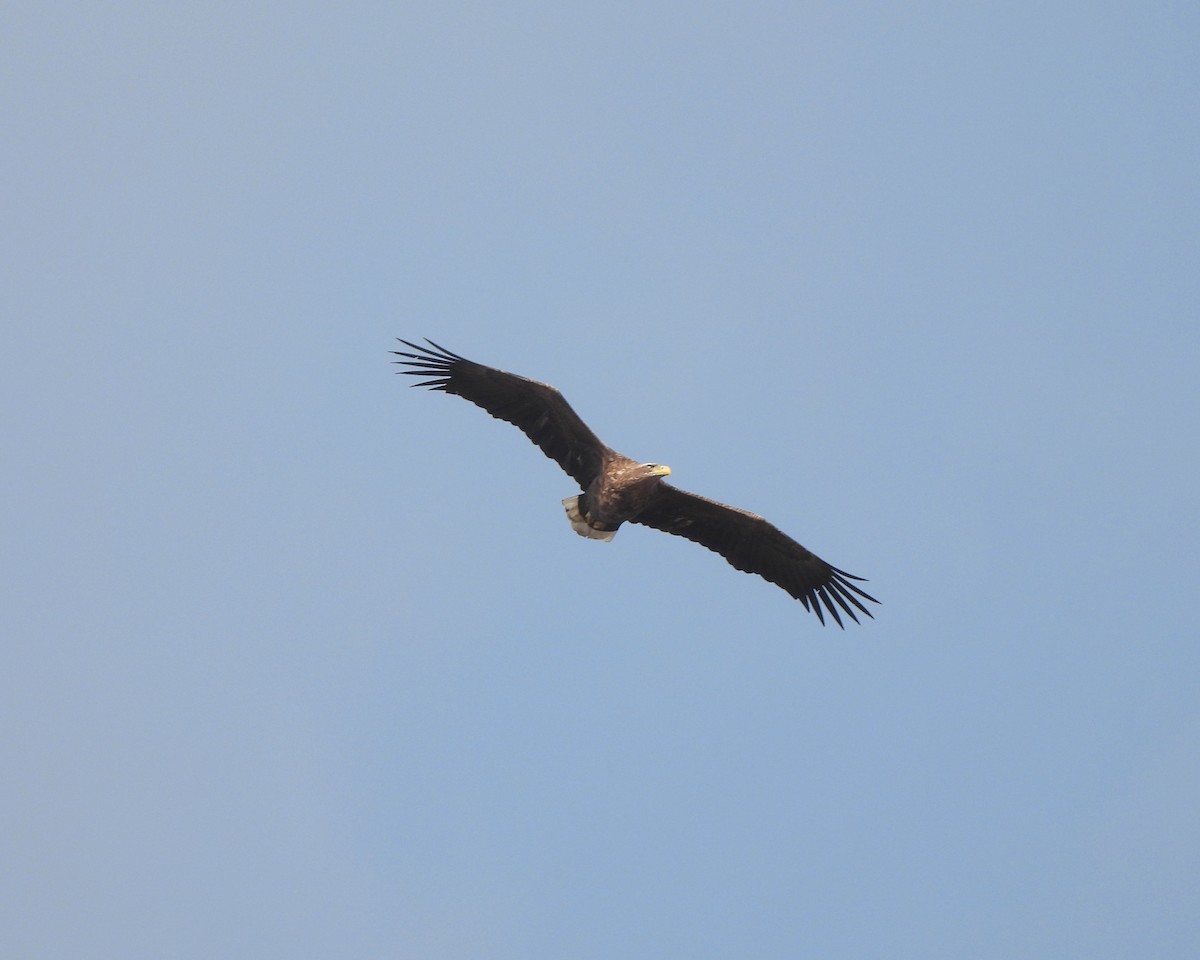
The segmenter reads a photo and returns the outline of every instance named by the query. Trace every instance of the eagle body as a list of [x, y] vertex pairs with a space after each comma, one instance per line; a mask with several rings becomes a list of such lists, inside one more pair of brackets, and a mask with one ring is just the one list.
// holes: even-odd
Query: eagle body
[[588, 539], [611, 540], [622, 523], [632, 522], [689, 539], [721, 555], [736, 569], [763, 577], [797, 599], [824, 624], [826, 612], [842, 628], [842, 613], [858, 623], [857, 613], [873, 616], [862, 601], [879, 602], [855, 583], [863, 580], [830, 565], [758, 515], [674, 487], [661, 479], [671, 473], [669, 466], [638, 462], [609, 448], [591, 430], [553, 386], [470, 361], [428, 340], [428, 347], [400, 340], [410, 351], [393, 351], [407, 369], [398, 372], [425, 378], [415, 385], [461, 396], [497, 418], [513, 424], [576, 481], [581, 492], [562, 501], [573, 530]]
[[562, 500], [572, 527], [582, 537], [610, 541], [622, 523], [635, 520], [653, 502], [660, 492], [661, 478], [670, 474], [670, 467], [648, 463], [641, 464], [627, 457], [611, 452], [602, 463], [601, 469], [582, 494]]

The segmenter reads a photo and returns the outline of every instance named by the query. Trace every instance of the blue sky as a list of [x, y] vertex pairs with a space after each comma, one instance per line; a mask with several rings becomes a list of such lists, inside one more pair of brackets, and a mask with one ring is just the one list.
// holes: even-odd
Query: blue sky
[[[1196, 639], [1200, 203], [1196, 9], [1190, 4], [444, 4], [9, 4], [0, 15], [4, 435], [0, 815], [0, 953], [15, 957], [862, 958], [1191, 957], [1200, 938], [1200, 659]], [[760, 512], [834, 564], [870, 579], [877, 620], [825, 630], [782, 592], [682, 540], [631, 527], [606, 546], [573, 536], [559, 505], [572, 483], [512, 428], [455, 399], [408, 389], [386, 362], [395, 337], [430, 337], [474, 359], [554, 383], [608, 443], [635, 457], [671, 464], [677, 485]]]

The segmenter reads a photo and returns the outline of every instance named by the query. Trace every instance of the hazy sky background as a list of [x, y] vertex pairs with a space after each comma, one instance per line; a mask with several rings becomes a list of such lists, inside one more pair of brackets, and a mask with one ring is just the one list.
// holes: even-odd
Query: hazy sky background
[[[1192, 958], [1200, 939], [1200, 659], [1197, 634], [1200, 321], [1200, 8], [1191, 3], [609, 3], [110, 4], [8, 3], [0, 13], [0, 314], [4, 315], [0, 729], [0, 955], [17, 958], [730, 958]], [[883, 604], [866, 625], [824, 629], [781, 591], [685, 541], [630, 527], [607, 546], [574, 536], [559, 505], [573, 484], [516, 431], [457, 399], [408, 389], [387, 363], [395, 337], [430, 337], [469, 357], [556, 384], [606, 441], [635, 457], [671, 464], [676, 484], [762, 513], [834, 564], [866, 577]]]

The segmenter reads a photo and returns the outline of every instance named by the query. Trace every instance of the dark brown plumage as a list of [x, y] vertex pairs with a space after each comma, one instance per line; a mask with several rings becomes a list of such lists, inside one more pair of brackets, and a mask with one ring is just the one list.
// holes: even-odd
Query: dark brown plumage
[[829, 565], [758, 515], [675, 488], [661, 480], [671, 469], [657, 464], [637, 462], [610, 449], [588, 428], [555, 387], [470, 361], [427, 340], [428, 347], [399, 340], [414, 352], [393, 351], [407, 369], [397, 372], [427, 378], [415, 384], [464, 397], [497, 418], [513, 424], [578, 483], [582, 492], [563, 501], [573, 528], [584, 537], [609, 540], [623, 522], [634, 522], [694, 541], [723, 556], [736, 569], [758, 575], [784, 589], [824, 624], [826, 611], [842, 627], [842, 612], [858, 623], [857, 612], [873, 616], [860, 600], [878, 602], [853, 582], [861, 579]]

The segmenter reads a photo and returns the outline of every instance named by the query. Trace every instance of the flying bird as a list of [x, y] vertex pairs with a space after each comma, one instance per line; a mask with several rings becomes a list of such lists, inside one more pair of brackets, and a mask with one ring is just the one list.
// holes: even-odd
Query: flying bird
[[464, 397], [494, 417], [513, 424], [578, 483], [581, 492], [562, 501], [572, 528], [583, 537], [609, 541], [624, 522], [633, 522], [691, 540], [721, 555], [736, 569], [761, 576], [797, 599], [824, 624], [826, 611], [843, 630], [842, 612], [858, 623], [857, 612], [873, 617], [861, 600], [879, 603], [852, 581], [864, 581], [827, 563], [758, 515], [673, 487], [661, 479], [671, 473], [669, 466], [636, 462], [604, 444], [575, 412], [556, 387], [471, 361], [427, 340], [428, 347], [399, 340], [414, 352], [392, 351], [406, 369], [396, 372], [426, 378], [414, 385]]

